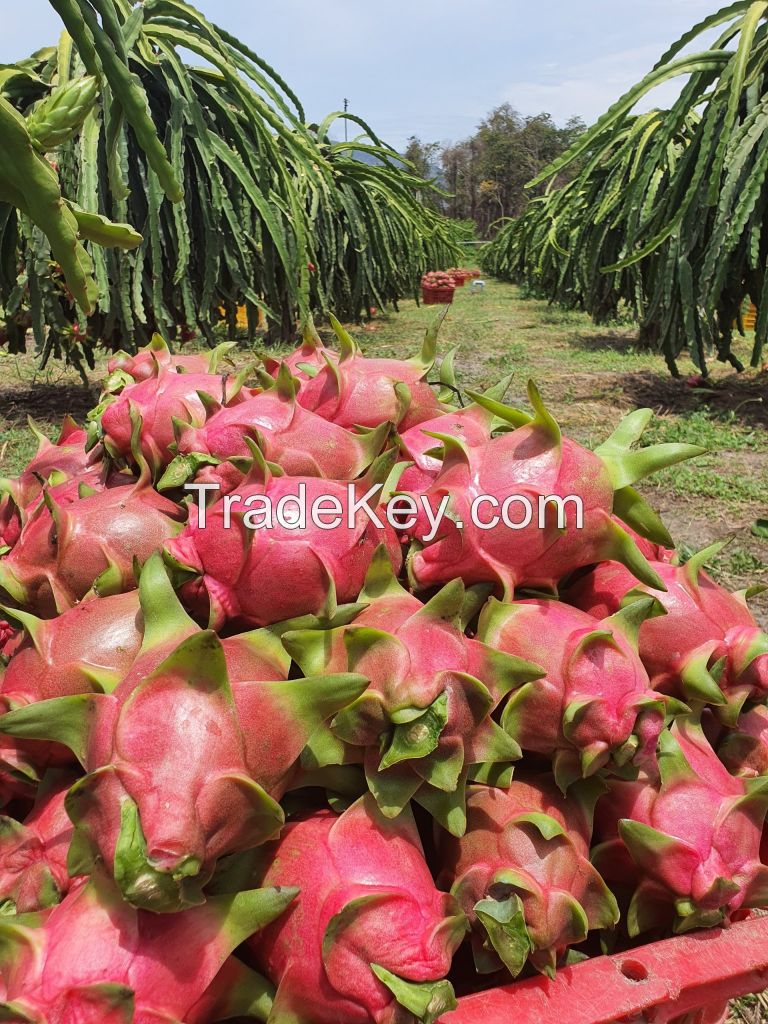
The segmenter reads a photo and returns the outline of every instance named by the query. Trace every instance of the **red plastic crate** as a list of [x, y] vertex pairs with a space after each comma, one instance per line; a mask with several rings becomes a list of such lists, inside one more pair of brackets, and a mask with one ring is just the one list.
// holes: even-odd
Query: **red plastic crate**
[[714, 1024], [724, 1018], [728, 1000], [768, 988], [768, 916], [754, 916], [726, 928], [697, 932], [642, 946], [620, 954], [596, 958], [559, 970], [554, 981], [542, 976], [461, 998], [457, 1009], [441, 1018], [440, 1024], [614, 1024], [619, 1021], [655, 1024], [667, 1024], [678, 1019], [686, 1024]]
[[422, 300], [425, 305], [446, 304], [452, 304], [455, 291], [455, 288], [431, 288], [427, 286], [422, 286]]

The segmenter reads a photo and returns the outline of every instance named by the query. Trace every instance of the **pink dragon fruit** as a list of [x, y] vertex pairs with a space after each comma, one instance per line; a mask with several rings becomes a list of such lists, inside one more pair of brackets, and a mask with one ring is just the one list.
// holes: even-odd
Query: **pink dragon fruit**
[[[227, 525], [226, 504], [230, 496], [211, 505], [202, 528], [193, 508], [190, 522], [181, 535], [167, 545], [168, 561], [179, 571], [197, 577], [183, 586], [183, 592], [199, 615], [208, 614], [209, 624], [214, 630], [231, 621], [248, 626], [263, 626], [307, 614], [332, 614], [337, 602], [350, 602], [358, 595], [377, 545], [385, 543], [393, 565], [398, 569], [402, 558], [397, 538], [388, 523], [375, 524], [363, 507], [354, 512], [353, 526], [348, 525], [353, 509], [347, 484], [308, 477], [285, 477], [265, 463], [259, 449], [253, 448], [253, 464], [237, 493], [242, 501], [234, 506], [230, 529]], [[386, 480], [396, 458], [393, 452], [381, 456], [367, 474], [353, 485], [361, 500], [379, 478]], [[260, 501], [263, 497], [275, 511], [283, 500], [294, 509], [297, 501], [307, 509], [306, 522], [282, 525]], [[330, 497], [339, 503], [324, 521], [340, 520], [338, 528], [324, 529], [314, 523], [309, 511], [317, 499]], [[250, 528], [247, 516], [254, 515], [255, 525]], [[251, 512], [244, 504], [251, 501]]]
[[340, 343], [340, 354], [337, 361], [325, 355], [325, 366], [302, 385], [296, 398], [303, 407], [343, 427], [365, 427], [374, 428], [387, 421], [400, 425], [403, 430], [439, 415], [443, 408], [425, 378], [434, 364], [437, 334], [436, 329], [429, 330], [420, 356], [410, 361], [364, 357], [348, 334], [335, 319], [330, 318]]
[[[435, 434], [448, 435], [459, 439], [469, 448], [479, 447], [491, 440], [493, 430], [500, 425], [506, 428], [506, 422], [495, 418], [493, 413], [483, 406], [474, 403], [464, 408], [450, 411], [405, 430], [399, 436], [399, 445], [405, 457], [415, 464], [406, 469], [399, 481], [399, 491], [417, 493], [427, 491], [440, 472], [442, 461], [442, 450]], [[484, 395], [485, 399], [501, 402], [512, 378], [507, 377]]]
[[[70, 789], [65, 806], [77, 828], [70, 851], [70, 872], [88, 874], [97, 854], [117, 882], [126, 900], [139, 907], [165, 913], [198, 904], [219, 858], [276, 837], [284, 820], [279, 804], [299, 755], [312, 734], [332, 715], [360, 695], [366, 684], [364, 677], [348, 675], [286, 681], [289, 663], [276, 636], [268, 633], [223, 642], [188, 619], [176, 599], [158, 555], [148, 561], [141, 572], [141, 594], [145, 625], [143, 647], [130, 672], [111, 694], [90, 693], [44, 701], [11, 712], [0, 719], [0, 731], [15, 737], [53, 740], [71, 747], [88, 774]], [[234, 679], [233, 670], [247, 671], [245, 678]]]
[[653, 688], [683, 699], [704, 701], [717, 706], [720, 717], [728, 724], [734, 725], [746, 700], [764, 700], [768, 694], [768, 636], [759, 629], [746, 604], [750, 592], [731, 594], [712, 580], [702, 568], [724, 545], [716, 544], [695, 555], [683, 566], [653, 562], [653, 568], [663, 582], [665, 593], [638, 586], [637, 581], [619, 565], [600, 565], [575, 583], [566, 596], [569, 602], [595, 615], [610, 614], [637, 597], [653, 594], [667, 614], [643, 623], [639, 636], [640, 655], [648, 671]]
[[60, 485], [67, 481], [73, 480], [96, 487], [102, 475], [101, 450], [86, 452], [87, 434], [68, 416], [63, 422], [57, 442], [51, 442], [30, 418], [30, 426], [38, 441], [38, 451], [17, 479], [0, 479], [0, 554], [3, 548], [12, 548], [18, 540], [23, 525], [37, 504], [46, 484]]
[[746, 780], [732, 777], [720, 762], [698, 724], [691, 716], [679, 719], [661, 735], [659, 745], [660, 782], [655, 784], [644, 778], [634, 782], [609, 780], [610, 792], [597, 803], [594, 832], [601, 843], [593, 852], [593, 862], [608, 881], [636, 883], [627, 916], [629, 936], [672, 923], [676, 932], [719, 925], [742, 908], [765, 905], [768, 895], [768, 868], [760, 864], [760, 841], [768, 804], [768, 779]]
[[565, 801], [549, 776], [516, 778], [506, 789], [472, 785], [467, 796], [468, 830], [461, 839], [441, 834], [438, 848], [443, 866], [439, 884], [451, 887], [451, 891], [470, 920], [475, 963], [479, 973], [492, 973], [504, 967], [516, 978], [528, 961], [540, 972], [552, 976], [569, 948], [586, 940], [589, 930], [612, 928], [620, 917], [615, 899], [589, 860], [593, 805], [603, 789], [595, 779], [575, 784]]
[[9, 817], [0, 817], [0, 907], [3, 913], [31, 913], [57, 903], [68, 891], [71, 884], [67, 866], [67, 856], [72, 834], [72, 824], [67, 815], [64, 806], [66, 793], [74, 778], [72, 774], [52, 772], [43, 782], [39, 788], [33, 809], [23, 824]]
[[0, 973], [5, 991], [0, 1014], [7, 1021], [33, 1021], [39, 1024], [141, 1024], [188, 1019], [187, 1012], [198, 1004], [236, 946], [284, 912], [296, 894], [294, 890], [261, 889], [210, 899], [206, 904], [167, 918], [130, 908], [107, 879], [97, 874], [90, 882], [78, 882], [60, 904], [38, 916], [0, 919]]
[[[660, 581], [627, 533], [612, 519], [612, 512], [661, 544], [669, 540], [659, 521], [630, 484], [660, 468], [699, 454], [704, 450], [691, 445], [665, 444], [632, 451], [652, 413], [642, 409], [627, 417], [608, 440], [593, 453], [564, 437], [543, 405], [533, 382], [529, 383], [529, 396], [537, 415], [521, 426], [524, 415], [484, 396], [469, 392], [474, 401], [517, 428], [474, 449], [452, 436], [440, 435], [445, 454], [441, 472], [424, 496], [436, 515], [441, 506], [445, 513], [436, 533], [425, 510], [421, 511], [411, 534], [420, 543], [409, 558], [409, 571], [416, 586], [423, 588], [444, 583], [459, 575], [467, 583], [493, 582], [510, 597], [518, 586], [554, 591], [559, 580], [570, 572], [606, 558], [623, 562], [643, 581], [659, 587]], [[566, 518], [564, 529], [551, 501], [547, 502], [545, 523], [539, 523], [542, 499], [554, 497], [562, 499], [580, 498], [584, 522], [566, 501], [562, 508]], [[500, 518], [507, 500], [507, 522]], [[496, 508], [489, 507], [488, 498], [496, 499]], [[500, 517], [493, 526], [492, 515]]]
[[206, 353], [183, 355], [173, 355], [161, 335], [155, 334], [148, 345], [133, 355], [123, 351], [116, 352], [109, 360], [107, 366], [110, 375], [121, 374], [138, 382], [157, 376], [160, 370], [172, 370], [179, 372], [198, 374], [216, 374], [220, 359], [236, 346], [234, 342], [225, 342]]
[[718, 756], [730, 773], [748, 778], [768, 776], [768, 705], [757, 705], [740, 715], [736, 728], [725, 733], [718, 746]]
[[49, 617], [71, 608], [91, 590], [104, 596], [134, 587], [134, 559], [144, 561], [180, 530], [179, 520], [185, 515], [181, 508], [149, 487], [147, 478], [143, 478], [133, 484], [117, 486], [86, 496], [65, 508], [59, 507], [49, 493], [27, 522], [15, 547], [0, 563], [0, 587], [21, 607]]
[[467, 593], [460, 580], [446, 586], [426, 605], [405, 591], [395, 578], [386, 548], [377, 550], [358, 601], [364, 609], [350, 624], [331, 631], [309, 630], [286, 632], [282, 642], [305, 673], [355, 671], [371, 680], [364, 694], [333, 718], [330, 735], [316, 735], [303, 757], [319, 765], [343, 763], [349, 749], [363, 757], [368, 785], [385, 817], [397, 817], [413, 798], [422, 805], [446, 828], [460, 836], [466, 827], [465, 790], [467, 777], [498, 777], [520, 754], [519, 746], [490, 717], [511, 690], [542, 676], [539, 667], [464, 637], [464, 616], [474, 612], [486, 594]]
[[650, 688], [648, 676], [637, 652], [637, 635], [643, 621], [656, 610], [654, 599], [639, 600], [611, 617], [600, 620], [554, 600], [526, 600], [506, 605], [492, 598], [482, 612], [478, 635], [493, 648], [523, 658], [537, 658], [544, 667], [545, 678], [521, 687], [511, 695], [500, 720], [505, 730], [523, 749], [551, 757], [555, 777], [563, 792], [578, 778], [589, 777], [605, 767], [618, 772], [641, 766], [653, 772], [657, 740], [665, 721], [665, 699]]
[[370, 794], [360, 799], [339, 817], [325, 809], [288, 823], [278, 843], [265, 851], [264, 885], [297, 885], [301, 893], [285, 917], [248, 942], [261, 968], [279, 986], [270, 1020], [310, 1024], [387, 1024], [393, 1022], [430, 1024], [456, 1005], [451, 984], [445, 980], [453, 955], [468, 927], [453, 898], [435, 889], [410, 809], [393, 821], [382, 816]]
[[[141, 647], [143, 631], [138, 593], [130, 593], [86, 600], [55, 619], [40, 620], [28, 613], [7, 609], [7, 614], [24, 626], [24, 636], [0, 678], [0, 709], [4, 713], [15, 708], [51, 698], [99, 691], [108, 692], [126, 675]], [[17, 740], [0, 735], [0, 765], [35, 779], [47, 765], [71, 763], [71, 753], [61, 745]]]
[[[325, 346], [313, 324], [310, 320], [303, 330], [301, 345], [289, 355], [281, 358], [264, 357], [264, 364], [268, 373], [276, 378], [282, 366], [286, 366], [292, 375], [303, 382], [310, 379], [326, 366], [326, 359], [338, 363], [339, 353]], [[356, 345], [347, 332], [338, 335], [342, 354], [348, 350], [351, 342], [352, 349], [356, 351]]]
[[194, 474], [199, 466], [236, 457], [247, 457], [251, 454], [245, 437], [256, 439], [266, 460], [279, 466], [290, 476], [314, 476], [340, 480], [352, 479], [360, 475], [380, 453], [390, 431], [390, 424], [384, 423], [374, 429], [354, 433], [302, 408], [295, 399], [297, 382], [285, 368], [279, 373], [275, 387], [232, 407], [219, 409], [201, 426], [177, 427], [179, 455], [169, 467], [158, 486], [161, 491], [171, 486], [178, 486]]
[[118, 397], [106, 405], [101, 416], [101, 436], [105, 449], [113, 458], [138, 460], [139, 450], [154, 474], [165, 467], [173, 458], [171, 446], [175, 443], [176, 420], [180, 424], [203, 425], [208, 414], [227, 404], [244, 400], [252, 392], [243, 392], [242, 386], [245, 372], [235, 377], [195, 373], [179, 373], [166, 369], [156, 376], [127, 386]]
[[0, 658], [7, 660], [15, 653], [21, 642], [21, 631], [17, 629], [6, 620], [0, 618]]

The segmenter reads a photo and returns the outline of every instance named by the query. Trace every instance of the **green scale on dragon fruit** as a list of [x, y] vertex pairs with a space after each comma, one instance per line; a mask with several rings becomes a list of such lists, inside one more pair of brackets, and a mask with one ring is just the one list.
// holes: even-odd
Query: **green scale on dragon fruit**
[[159, 912], [171, 912], [203, 902], [203, 890], [221, 857], [253, 847], [277, 835], [285, 819], [278, 801], [291, 783], [296, 763], [306, 742], [328, 718], [359, 696], [368, 682], [364, 677], [347, 674], [288, 680], [289, 660], [277, 637], [262, 631], [220, 640], [212, 631], [200, 629], [184, 612], [173, 591], [159, 554], [142, 568], [140, 588], [144, 627], [142, 647], [127, 674], [110, 693], [87, 693], [47, 700], [14, 710], [0, 719], [0, 732], [17, 738], [51, 740], [70, 747], [87, 774], [70, 788], [65, 806], [76, 827], [68, 859], [72, 874], [88, 874], [99, 858], [115, 879], [126, 901]]

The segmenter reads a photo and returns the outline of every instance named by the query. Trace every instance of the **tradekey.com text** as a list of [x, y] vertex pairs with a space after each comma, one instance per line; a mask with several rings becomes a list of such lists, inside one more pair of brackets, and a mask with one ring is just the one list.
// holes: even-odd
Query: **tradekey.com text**
[[[362, 496], [352, 482], [347, 485], [347, 499], [345, 503], [336, 495], [318, 495], [308, 502], [305, 483], [299, 481], [295, 494], [284, 495], [275, 503], [267, 494], [252, 494], [245, 498], [235, 492], [223, 496], [223, 528], [230, 529], [233, 513], [248, 530], [272, 529], [277, 525], [287, 530], [306, 530], [309, 523], [320, 530], [355, 529], [361, 516], [366, 516], [374, 526], [383, 529], [386, 522], [397, 531], [411, 530], [419, 520], [430, 526], [420, 539], [430, 542], [436, 538], [446, 517], [458, 529], [464, 529], [466, 524], [449, 511], [449, 496], [445, 494], [436, 508], [425, 494], [417, 495], [396, 494], [384, 506], [379, 503], [384, 484], [375, 484]], [[527, 529], [535, 522], [539, 529], [551, 528], [556, 514], [556, 529], [583, 528], [584, 513], [582, 499], [577, 496], [511, 494], [502, 501], [493, 496], [481, 494], [475, 497], [470, 508], [471, 524], [479, 530], [492, 530], [502, 526], [514, 530]], [[206, 496], [221, 489], [217, 483], [186, 483], [185, 490], [196, 492], [198, 529], [206, 529]]]

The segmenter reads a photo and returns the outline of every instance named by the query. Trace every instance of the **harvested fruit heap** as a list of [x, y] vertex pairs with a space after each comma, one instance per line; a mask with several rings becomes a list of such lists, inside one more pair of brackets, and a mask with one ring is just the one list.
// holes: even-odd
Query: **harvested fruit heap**
[[[293, 356], [235, 373], [226, 347], [204, 356], [174, 357], [159, 339], [137, 356], [116, 356], [100, 402], [82, 428], [68, 421], [56, 443], [46, 440], [18, 479], [3, 481], [0, 503], [0, 649], [3, 665], [0, 718], [0, 1020], [56, 1024], [195, 1022], [256, 1018], [278, 1024], [432, 1024], [465, 993], [688, 929], [723, 925], [768, 901], [768, 870], [760, 855], [768, 792], [768, 646], [742, 595], [724, 592], [705, 572], [708, 550], [679, 565], [664, 526], [634, 487], [647, 474], [700, 453], [690, 445], [637, 446], [651, 413], [637, 410], [593, 453], [563, 435], [531, 383], [528, 412], [503, 404], [509, 381], [461, 399], [450, 354], [435, 368], [436, 329], [413, 360], [367, 359], [336, 321], [337, 347], [327, 347], [311, 329]], [[583, 522], [569, 503], [525, 524], [519, 505], [491, 530], [473, 501], [579, 497]], [[265, 509], [301, 495], [329, 500], [341, 520], [332, 528], [271, 517]], [[420, 510], [397, 530], [383, 513], [408, 494]], [[191, 500], [190, 484], [209, 484], [205, 525]], [[360, 504], [373, 489], [377, 523]], [[263, 511], [257, 523], [242, 503], [247, 497]]]

